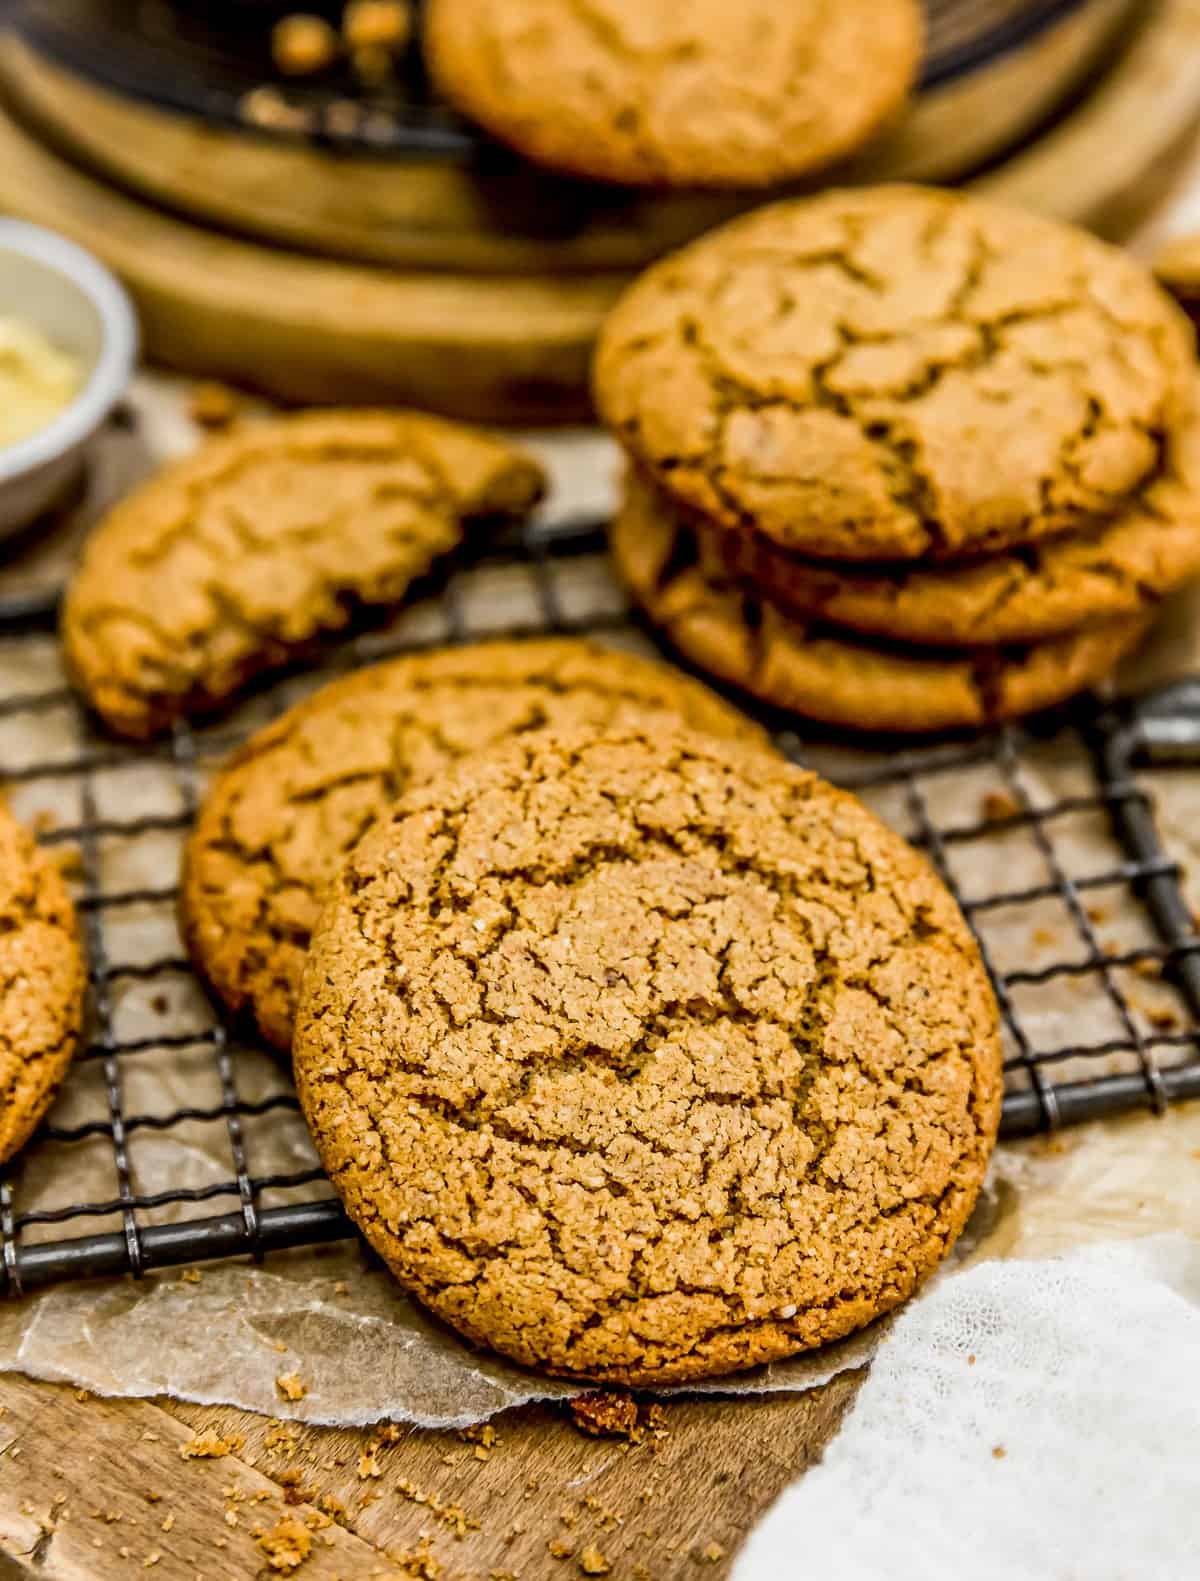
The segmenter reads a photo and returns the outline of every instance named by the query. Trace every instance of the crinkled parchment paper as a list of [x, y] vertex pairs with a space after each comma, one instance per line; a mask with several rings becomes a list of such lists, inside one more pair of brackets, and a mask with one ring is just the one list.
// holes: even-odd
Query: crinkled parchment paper
[[[472, 1350], [413, 1306], [353, 1242], [272, 1256], [263, 1267], [241, 1260], [132, 1279], [64, 1284], [0, 1305], [0, 1368], [79, 1383], [101, 1394], [172, 1395], [318, 1422], [365, 1423], [387, 1416], [432, 1425], [463, 1425], [525, 1401], [573, 1395], [579, 1386], [536, 1376]], [[231, 1176], [230, 1135], [222, 1115], [159, 1128], [152, 1121], [183, 1105], [203, 1112], [221, 1106], [224, 1081], [210, 1045], [166, 1046], [160, 1040], [211, 1029], [214, 1012], [183, 964], [139, 977], [137, 967], [182, 955], [169, 892], [178, 871], [180, 831], [152, 826], [136, 835], [106, 834], [94, 853], [103, 890], [130, 897], [91, 914], [90, 925], [115, 969], [108, 983], [115, 1036], [147, 1044], [120, 1059], [125, 1114], [150, 1121], [130, 1127], [132, 1188], [142, 1194], [215, 1185]], [[1081, 1239], [1200, 1224], [1200, 1105], [1157, 1120], [1142, 1116], [1000, 1151], [965, 1256], [1043, 1252]], [[159, 457], [186, 449], [192, 437], [176, 384], [143, 378], [131, 403], [135, 421], [111, 428], [96, 452], [88, 491], [53, 540], [0, 570], [0, 593], [39, 584], [71, 550], [97, 511]], [[15, 812], [50, 827], [77, 823], [81, 810], [78, 776], [15, 775], [25, 764], [74, 756], [84, 743], [69, 703], [35, 716], [0, 713], [0, 765]], [[250, 1171], [257, 1176], [305, 1170], [316, 1162], [281, 1063], [260, 1049], [232, 1047], [225, 1076], [241, 1101], [261, 1110], [241, 1120]], [[44, 1142], [29, 1152], [12, 1180], [16, 1213], [117, 1196], [111, 1140], [99, 1132], [71, 1142]], [[1001, 971], [1080, 956], [1085, 946], [1060, 899], [979, 914], [995, 964]], [[1024, 996], [1018, 1007], [1040, 1048], [1119, 1036], [1113, 1007], [1093, 976], [1064, 976]], [[189, 790], [169, 760], [120, 751], [94, 777], [97, 817], [119, 823], [177, 815]], [[967, 897], [1043, 883], [1055, 876], [1031, 831], [1024, 827], [949, 846], [954, 873]], [[611, 497], [613, 455], [602, 438], [558, 435], [539, 447], [555, 473], [555, 509], [571, 515], [604, 511]], [[471, 571], [458, 586], [463, 614], [478, 635], [536, 619], [535, 586], [524, 567]], [[834, 1348], [713, 1387], [730, 1394], [806, 1389], [868, 1358], [876, 1338], [870, 1331]], [[922, 781], [931, 814], [944, 825], [973, 823], [988, 792], [1008, 790], [994, 765]], [[0, 698], [63, 685], [55, 642], [42, 636], [0, 642]], [[1112, 867], [1116, 854], [1102, 816], [1080, 812], [1054, 824], [1056, 858], [1074, 878]], [[1022, 770], [1022, 785], [1034, 804], [1089, 791], [1086, 765], [1053, 742], [1036, 749]], [[569, 614], [618, 612], [624, 602], [599, 559], [564, 561], [559, 588]], [[1200, 825], [1200, 775], [1176, 774], [1158, 789], [1162, 821], [1175, 853], [1187, 861]], [[1138, 907], [1118, 889], [1089, 892], [1095, 931], [1107, 946], [1124, 949], [1154, 943]], [[109, 1110], [101, 1061], [78, 1065], [51, 1117], [64, 1128], [106, 1121]], [[1200, 666], [1192, 610], [1184, 601], [1138, 684]], [[1162, 1017], [1176, 1003], [1169, 987], [1128, 974], [1123, 986], [1138, 1018]], [[23, 1242], [121, 1228], [111, 1216], [31, 1227]], [[444, 634], [438, 607], [407, 612], [391, 632], [432, 639]], [[139, 1215], [142, 1223], [162, 1223], [230, 1208], [224, 1196], [197, 1207], [164, 1206]], [[900, 789], [870, 797], [883, 816], [910, 833], [913, 819]], [[825, 749], [813, 761], [834, 774], [859, 767], [865, 755]], [[224, 725], [202, 735], [198, 779], [219, 760]], [[328, 1195], [321, 1180], [299, 1191], [264, 1193], [262, 1205]], [[298, 1402], [282, 1398], [275, 1379], [295, 1372], [307, 1390]], [[246, 704], [237, 724], [253, 723], [271, 704], [265, 695]], [[311, 683], [298, 676], [274, 692], [297, 696]]]

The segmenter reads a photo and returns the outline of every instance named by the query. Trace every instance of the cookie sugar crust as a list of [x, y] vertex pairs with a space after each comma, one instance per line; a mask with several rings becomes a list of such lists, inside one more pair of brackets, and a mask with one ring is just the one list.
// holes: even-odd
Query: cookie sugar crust
[[927, 864], [853, 798], [775, 757], [691, 734], [663, 737], [630, 727], [603, 737], [529, 737], [410, 794], [363, 841], [332, 890], [305, 972], [294, 1054], [299, 1096], [325, 1166], [351, 1217], [409, 1291], [471, 1339], [555, 1373], [633, 1384], [688, 1380], [737, 1370], [841, 1337], [903, 1301], [946, 1253], [969, 1216], [997, 1129], [1002, 1083], [996, 1009], [971, 933]]
[[960, 194], [913, 187], [880, 187], [776, 204], [717, 230], [647, 271], [622, 297], [602, 329], [593, 373], [597, 405], [626, 448], [674, 497], [727, 527], [755, 530], [801, 553], [844, 560], [950, 558], [1034, 541], [1110, 514], [1159, 473], [1164, 447], [1194, 409], [1194, 336], [1179, 311], [1135, 259], [1069, 226]]

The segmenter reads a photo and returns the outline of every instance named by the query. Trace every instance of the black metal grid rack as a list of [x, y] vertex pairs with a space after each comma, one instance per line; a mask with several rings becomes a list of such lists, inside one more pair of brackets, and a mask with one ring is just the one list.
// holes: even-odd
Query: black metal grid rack
[[[42, 834], [48, 845], [78, 850], [77, 880], [93, 978], [90, 1035], [63, 1094], [92, 1088], [93, 1109], [64, 1121], [63, 1103], [0, 1182], [0, 1265], [9, 1294], [67, 1277], [144, 1271], [209, 1258], [312, 1244], [351, 1233], [311, 1154], [284, 1067], [237, 1037], [200, 994], [181, 950], [126, 955], [122, 919], [132, 912], [173, 915], [178, 846], [195, 812], [201, 773], [247, 732], [337, 670], [415, 647], [509, 634], [569, 633], [641, 640], [638, 626], [606, 570], [601, 526], [584, 521], [513, 528], [445, 572], [398, 624], [341, 645], [318, 670], [264, 688], [232, 723], [178, 731], [167, 745], [133, 749], [103, 736], [63, 680], [46, 616], [0, 609], [0, 778], [26, 814], [44, 786], [69, 794], [75, 812]], [[795, 734], [796, 720], [773, 720], [781, 747], [858, 792], [930, 855], [980, 938], [1003, 1013], [1008, 1083], [1002, 1128], [1009, 1137], [1200, 1095], [1200, 944], [1187, 909], [1179, 868], [1161, 844], [1144, 771], [1196, 760], [1200, 746], [1200, 680], [1140, 704], [1109, 708], [1088, 704], [1024, 728], [888, 751]], [[153, 1142], [191, 1133], [206, 1130], [204, 1178], [156, 1178]], [[90, 1202], [71, 1199], [72, 1158], [78, 1148], [108, 1158], [114, 1189]], [[145, 1109], [136, 1090], [147, 1060], [184, 1101]], [[149, 842], [135, 881], [109, 879], [111, 847]], [[133, 782], [161, 784], [171, 797], [129, 816], [127, 789]], [[130, 987], [159, 1001], [159, 1019], [126, 1024]], [[982, 856], [996, 880], [985, 890], [962, 874]], [[290, 1168], [263, 1164], [288, 1128]], [[1079, 839], [1105, 859], [1079, 871]], [[191, 996], [189, 1013], [168, 1000], [167, 987]], [[13, 744], [34, 740], [35, 756]]]

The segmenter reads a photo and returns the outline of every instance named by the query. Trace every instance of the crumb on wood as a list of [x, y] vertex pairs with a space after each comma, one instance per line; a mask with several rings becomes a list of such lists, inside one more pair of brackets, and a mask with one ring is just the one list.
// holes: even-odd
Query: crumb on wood
[[465, 1511], [458, 1504], [444, 1504], [436, 1494], [419, 1489], [408, 1478], [401, 1478], [396, 1485], [396, 1490], [402, 1497], [429, 1509], [430, 1513], [456, 1537], [461, 1540], [469, 1530], [478, 1529], [479, 1523], [466, 1515]]
[[239, 1452], [245, 1443], [242, 1434], [235, 1433], [224, 1436], [217, 1433], [215, 1429], [207, 1429], [196, 1434], [179, 1448], [180, 1457], [185, 1460], [196, 1458], [220, 1458]]
[[701, 1559], [708, 1563], [717, 1563], [725, 1556], [726, 1550], [719, 1542], [710, 1541], [701, 1552]]
[[306, 1395], [307, 1389], [296, 1370], [289, 1373], [278, 1375], [275, 1380], [276, 1387], [281, 1396], [290, 1401], [301, 1401]]
[[986, 823], [1002, 822], [1017, 817], [1021, 810], [1015, 798], [1007, 791], [993, 790], [986, 793], [981, 800], [980, 809], [982, 820]]
[[201, 1282], [202, 1278], [202, 1274], [200, 1270], [194, 1267], [184, 1269], [179, 1277], [183, 1282], [191, 1284], [197, 1284]]
[[158, 1564], [161, 1560], [162, 1556], [161, 1551], [156, 1550], [152, 1550], [142, 1561], [143, 1568], [151, 1568]]
[[419, 1549], [400, 1553], [396, 1557], [402, 1568], [403, 1576], [414, 1581], [436, 1581], [441, 1574], [442, 1568], [440, 1562], [423, 1542]]
[[632, 1438], [638, 1429], [639, 1417], [637, 1403], [627, 1394], [603, 1391], [593, 1391], [576, 1396], [569, 1401], [572, 1423], [578, 1430], [590, 1436], [612, 1436]]
[[603, 1553], [593, 1544], [588, 1544], [580, 1553], [578, 1559], [579, 1567], [584, 1574], [593, 1576], [608, 1574], [611, 1569], [611, 1565]]
[[620, 1514], [604, 1505], [601, 1500], [594, 1496], [589, 1495], [584, 1501], [585, 1506], [602, 1529], [611, 1529], [624, 1523], [624, 1519]]
[[379, 1462], [377, 1452], [379, 1445], [372, 1440], [360, 1453], [357, 1465], [357, 1475], [360, 1480], [365, 1480], [369, 1478], [380, 1478], [382, 1474], [382, 1468]]
[[293, 13], [280, 19], [271, 33], [271, 55], [276, 66], [283, 74], [299, 76], [311, 75], [326, 69], [336, 60], [339, 52], [338, 36], [332, 26], [322, 17], [305, 13]]
[[227, 428], [238, 415], [238, 401], [233, 392], [226, 386], [216, 382], [206, 381], [193, 386], [189, 403], [189, 413], [193, 421], [203, 428], [214, 430]]
[[161, 1523], [160, 1529], [165, 1533], [169, 1533], [173, 1528], [176, 1521], [176, 1514], [172, 1511], [166, 1515]]
[[290, 1457], [294, 1452], [298, 1438], [298, 1430], [292, 1423], [273, 1422], [266, 1432], [263, 1442], [265, 1451], [273, 1454], [282, 1449]]
[[547, 1549], [552, 1558], [563, 1560], [570, 1558], [574, 1552], [574, 1545], [561, 1537], [548, 1540]]
[[278, 1572], [289, 1572], [296, 1569], [306, 1561], [311, 1552], [313, 1539], [309, 1530], [301, 1521], [291, 1516], [284, 1516], [258, 1538], [258, 1546], [263, 1553], [270, 1568]]
[[346, 1296], [349, 1292], [349, 1286], [347, 1281], [343, 1280], [339, 1280], [334, 1285], [334, 1294], [340, 1296]]

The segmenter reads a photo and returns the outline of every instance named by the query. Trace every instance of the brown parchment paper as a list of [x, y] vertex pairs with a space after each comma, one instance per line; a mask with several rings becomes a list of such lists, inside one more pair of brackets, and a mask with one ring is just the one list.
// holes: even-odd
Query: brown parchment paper
[[[470, 1349], [416, 1308], [353, 1243], [271, 1256], [263, 1267], [241, 1260], [133, 1279], [79, 1282], [0, 1304], [0, 1368], [74, 1382], [104, 1395], [173, 1395], [310, 1421], [366, 1424], [386, 1416], [431, 1425], [465, 1425], [522, 1402], [574, 1394], [578, 1386], [539, 1377]], [[145, 1049], [120, 1056], [124, 1111], [142, 1119], [128, 1139], [134, 1190], [141, 1194], [219, 1184], [231, 1176], [230, 1134], [224, 1117], [159, 1127], [153, 1121], [180, 1107], [214, 1109], [231, 1082], [241, 1102], [262, 1110], [242, 1120], [243, 1143], [254, 1175], [288, 1174], [316, 1164], [303, 1122], [291, 1108], [272, 1106], [291, 1091], [286, 1068], [253, 1046], [231, 1048], [224, 1077], [208, 1045], [174, 1047], [161, 1042], [212, 1027], [213, 1011], [184, 965], [139, 978], [138, 967], [183, 955], [172, 911], [181, 833], [153, 827], [132, 837], [105, 835], [92, 853], [104, 892], [134, 897], [92, 913], [88, 924], [115, 970], [106, 985], [116, 1037], [146, 1040]], [[961, 1255], [1021, 1255], [1054, 1250], [1083, 1239], [1200, 1226], [1200, 1104], [1158, 1120], [1140, 1116], [1017, 1147], [1002, 1147]], [[97, 444], [88, 481], [54, 531], [0, 564], [0, 597], [15, 590], [35, 595], [58, 577], [99, 510], [160, 459], [194, 443], [183, 385], [143, 376], [132, 393], [127, 414]], [[35, 715], [0, 712], [0, 766], [14, 811], [50, 830], [79, 822], [83, 810], [78, 775], [21, 777], [22, 766], [109, 745], [81, 734], [76, 713], [66, 701]], [[108, 1135], [41, 1144], [29, 1151], [12, 1181], [17, 1213], [116, 1197], [118, 1184]], [[94, 773], [95, 816], [118, 823], [177, 814], [188, 784], [167, 758], [119, 750]], [[1085, 948], [1061, 900], [980, 914], [987, 941], [1000, 971], [1067, 958]], [[1113, 1008], [1093, 977], [1063, 977], [1018, 1006], [1039, 1046], [1074, 1044], [1120, 1035]], [[532, 440], [554, 473], [554, 511], [573, 516], [606, 511], [612, 499], [615, 455], [601, 436], [582, 432]], [[1049, 875], [1046, 854], [1027, 828], [949, 847], [955, 875], [967, 896], [1043, 883]], [[536, 619], [535, 587], [524, 568], [484, 568], [459, 579], [460, 607], [478, 636]], [[878, 1335], [870, 1330], [836, 1348], [710, 1387], [728, 1394], [806, 1389], [868, 1358]], [[1130, 671], [1127, 682], [1146, 685], [1200, 666], [1200, 603], [1180, 599], [1151, 650]], [[0, 698], [65, 687], [55, 640], [41, 635], [0, 642]], [[973, 822], [989, 792], [1008, 790], [993, 765], [922, 781], [933, 818], [945, 825]], [[1075, 878], [1112, 867], [1116, 853], [1103, 818], [1082, 812], [1056, 824], [1054, 860]], [[1035, 806], [1090, 789], [1082, 758], [1049, 741], [1021, 767], [1021, 785]], [[1157, 787], [1161, 818], [1174, 853], [1188, 863], [1200, 836], [1200, 775], [1178, 773]], [[601, 558], [565, 561], [558, 588], [570, 615], [618, 613], [625, 602]], [[102, 1063], [78, 1065], [51, 1116], [62, 1127], [105, 1121], [109, 1111]], [[1120, 891], [1095, 891], [1094, 926], [1106, 945], [1125, 950], [1154, 942], [1140, 910]], [[1177, 1009], [1171, 988], [1131, 976], [1123, 985], [1145, 1025]], [[407, 611], [387, 634], [434, 639], [445, 634], [438, 605]], [[119, 1217], [29, 1228], [24, 1242], [120, 1228]], [[813, 755], [817, 766], [836, 775], [871, 761], [867, 753], [825, 747]], [[141, 1214], [144, 1224], [229, 1210], [230, 1198], [197, 1207], [167, 1205]], [[901, 791], [891, 790], [866, 798], [906, 833], [913, 822]], [[202, 734], [196, 783], [220, 760], [224, 725]], [[285, 1195], [266, 1191], [263, 1206], [329, 1192], [320, 1180]], [[240, 730], [262, 716], [269, 699], [258, 696], [233, 721]], [[303, 1399], [285, 1400], [275, 1380], [293, 1373], [304, 1383]], [[283, 693], [299, 695], [313, 683], [302, 676], [283, 682]]]

